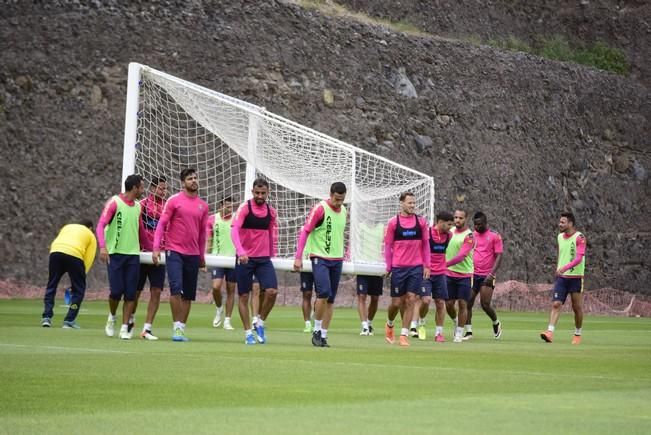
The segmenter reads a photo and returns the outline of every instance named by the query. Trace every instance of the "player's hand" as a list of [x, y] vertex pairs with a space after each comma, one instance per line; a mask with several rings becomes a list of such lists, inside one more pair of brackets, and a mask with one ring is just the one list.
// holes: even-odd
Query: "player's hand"
[[294, 272], [300, 272], [302, 269], [303, 264], [302, 263], [302, 259], [298, 258], [294, 260], [293, 268]]
[[247, 264], [249, 259], [247, 255], [243, 255], [238, 257], [238, 263], [241, 264]]
[[389, 270], [390, 271], [386, 271], [384, 275], [384, 278], [390, 278], [391, 276], [391, 271]]
[[102, 263], [108, 264], [109, 262], [109, 256], [106, 248], [104, 247], [105, 248], [100, 248], [100, 259]]
[[199, 264], [199, 268], [203, 271], [205, 272], [207, 270], [206, 265], [205, 259], [200, 259]]
[[160, 251], [158, 250], [154, 250], [152, 253], [152, 258], [153, 264], [157, 266], [159, 264], [160, 258]]
[[424, 268], [423, 275], [423, 279], [429, 279], [430, 275], [431, 272], [429, 268]]
[[560, 277], [564, 272], [561, 267], [555, 271], [555, 275], [556, 277]]
[[486, 278], [484, 282], [484, 284], [488, 286], [493, 287], [495, 286], [495, 279], [496, 279], [495, 275], [491, 274], [489, 274]]

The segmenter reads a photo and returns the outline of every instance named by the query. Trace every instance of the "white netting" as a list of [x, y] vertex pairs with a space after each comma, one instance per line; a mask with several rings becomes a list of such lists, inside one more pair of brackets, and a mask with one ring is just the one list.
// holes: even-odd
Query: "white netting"
[[[295, 251], [297, 235], [310, 208], [320, 200], [328, 196], [330, 184], [339, 180], [348, 186], [347, 204], [350, 224], [346, 237], [351, 264], [346, 268], [350, 271], [362, 269], [369, 273], [382, 272], [382, 258], [378, 242], [384, 225], [398, 210], [399, 192], [410, 190], [415, 194], [420, 213], [431, 220], [433, 213], [433, 179], [429, 177], [265, 111], [258, 107], [143, 66], [139, 83], [137, 136], [134, 171], [144, 176], [146, 182], [159, 175], [167, 176], [172, 193], [179, 189], [178, 175], [184, 167], [195, 167], [200, 180], [200, 196], [206, 200], [214, 213], [221, 199], [230, 196], [238, 203], [248, 198], [253, 178], [262, 176], [270, 182], [270, 203], [278, 210], [280, 233], [278, 255], [279, 259], [292, 259]], [[133, 148], [134, 144], [125, 143], [125, 149]]]

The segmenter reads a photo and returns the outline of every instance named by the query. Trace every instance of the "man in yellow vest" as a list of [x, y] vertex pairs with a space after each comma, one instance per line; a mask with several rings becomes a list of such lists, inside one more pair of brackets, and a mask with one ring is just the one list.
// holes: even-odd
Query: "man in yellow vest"
[[583, 279], [585, 268], [586, 239], [584, 235], [575, 229], [575, 216], [568, 211], [560, 214], [559, 227], [560, 233], [557, 238], [558, 244], [558, 258], [549, 325], [547, 329], [539, 335], [545, 342], [552, 343], [556, 324], [559, 318], [562, 306], [565, 302], [568, 294], [570, 295], [575, 319], [575, 331], [571, 344], [578, 345], [581, 341], [583, 314]]
[[71, 300], [68, 312], [63, 323], [63, 329], [79, 329], [76, 319], [86, 290], [86, 275], [92, 266], [96, 255], [97, 243], [92, 231], [93, 223], [89, 220], [84, 220], [77, 224], [70, 224], [63, 226], [58, 235], [52, 243], [50, 248], [49, 263], [49, 276], [44, 301], [44, 310], [40, 326], [51, 327], [51, 322], [57, 287], [61, 278], [67, 272], [71, 282]]

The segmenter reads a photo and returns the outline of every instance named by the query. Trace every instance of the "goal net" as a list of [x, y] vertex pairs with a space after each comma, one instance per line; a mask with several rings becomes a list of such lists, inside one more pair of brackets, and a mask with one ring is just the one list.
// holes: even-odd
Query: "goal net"
[[[270, 186], [269, 203], [278, 210], [279, 224], [278, 256], [273, 263], [281, 270], [291, 270], [299, 232], [311, 207], [319, 201], [328, 197], [330, 184], [337, 181], [344, 182], [348, 188], [346, 201], [350, 221], [346, 233], [347, 259], [343, 268], [346, 273], [380, 274], [384, 271], [382, 241], [384, 225], [398, 210], [400, 192], [411, 191], [415, 195], [419, 213], [431, 221], [433, 217], [434, 185], [433, 178], [268, 112], [263, 108], [219, 93], [142, 65], [131, 63], [129, 69], [123, 167], [123, 178], [132, 173], [143, 175], [146, 185], [153, 177], [166, 176], [172, 194], [180, 189], [179, 173], [185, 166], [197, 169], [200, 185], [199, 196], [208, 202], [211, 213], [215, 213], [221, 200], [229, 196], [239, 203], [249, 198], [253, 180], [257, 177], [268, 179]], [[206, 256], [207, 264], [213, 266], [233, 266], [234, 258]], [[152, 257], [145, 254], [141, 257], [146, 261]]]

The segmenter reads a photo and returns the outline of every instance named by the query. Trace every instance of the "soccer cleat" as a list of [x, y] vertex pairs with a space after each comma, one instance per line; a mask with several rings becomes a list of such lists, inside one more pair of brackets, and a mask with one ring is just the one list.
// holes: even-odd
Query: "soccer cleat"
[[370, 329], [363, 328], [360, 333], [359, 335], [362, 336], [368, 336], [370, 335], [369, 330]]
[[116, 321], [114, 320], [107, 320], [107, 322], [105, 328], [105, 333], [107, 337], [113, 337], [114, 335], [114, 330]]
[[255, 327], [256, 337], [257, 335], [257, 340], [260, 344], [264, 344], [266, 342], [265, 331], [264, 327], [259, 324]]
[[51, 327], [51, 319], [46, 317], [41, 319], [41, 326], [43, 327], [47, 327], [47, 328]]
[[81, 329], [81, 327], [74, 321], [64, 321], [63, 324], [62, 328], [65, 329]]
[[418, 337], [418, 332], [416, 328], [410, 328], [409, 335], [412, 337]]
[[253, 335], [254, 334], [248, 334], [250, 335], [246, 335], [245, 342], [246, 345], [254, 345], [256, 344], [256, 340]]
[[150, 330], [146, 330], [141, 333], [140, 336], [142, 338], [149, 341], [153, 341], [158, 340], [158, 337], [154, 336]]
[[460, 335], [455, 335], [453, 341], [455, 343], [462, 343], [463, 339]]
[[418, 328], [418, 339], [422, 340], [426, 340], [427, 334], [425, 325], [420, 325]]
[[173, 333], [172, 340], [176, 342], [186, 342], [190, 341], [190, 339], [186, 337], [183, 329], [181, 328], [175, 328]]
[[216, 311], [216, 314], [213, 321], [213, 326], [214, 328], [218, 328], [220, 325], [221, 327], [222, 321], [223, 307], [218, 307]]
[[322, 339], [320, 330], [315, 330], [312, 335], [312, 344], [316, 347], [322, 347]]
[[395, 340], [394, 335], [394, 328], [389, 326], [387, 323], [385, 326], [385, 341], [390, 344], [394, 344]]
[[228, 330], [233, 330], [235, 329], [231, 324], [230, 320], [228, 319], [227, 318], [224, 322], [224, 324], [223, 329]]
[[303, 330], [304, 333], [312, 333], [312, 326], [306, 324]]
[[553, 332], [547, 330], [545, 331], [540, 333], [540, 338], [546, 342], [551, 343], [553, 340]]
[[462, 339], [463, 341], [467, 341], [472, 339], [473, 335], [474, 334], [470, 331], [466, 331]]
[[399, 345], [405, 347], [409, 347], [410, 345], [408, 337], [404, 335], [400, 335], [399, 340]]
[[497, 321], [499, 322], [495, 325], [493, 325], [494, 337], [496, 340], [501, 338], [502, 330], [501, 322]]
[[445, 339], [443, 335], [441, 334], [437, 334], [435, 337], [434, 341], [438, 343], [442, 343], [445, 342]]
[[571, 345], [579, 345], [581, 342], [581, 335], [574, 335], [572, 339]]
[[327, 338], [321, 337], [321, 347], [325, 347], [329, 348], [330, 346], [327, 342]]
[[124, 340], [131, 340], [132, 336], [132, 334], [127, 330], [129, 329], [121, 329], [119, 335], [119, 339]]
[[369, 336], [373, 336], [374, 334], [374, 330], [373, 326], [369, 324]]

